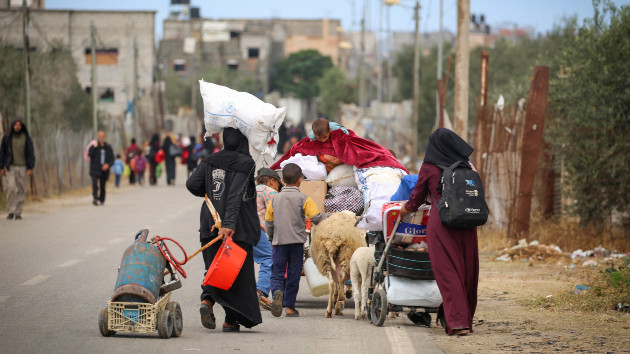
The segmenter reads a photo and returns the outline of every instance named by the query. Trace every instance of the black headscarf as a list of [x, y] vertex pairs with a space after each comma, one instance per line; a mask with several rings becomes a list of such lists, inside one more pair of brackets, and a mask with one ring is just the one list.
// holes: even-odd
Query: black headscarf
[[231, 151], [235, 151], [240, 153], [251, 157], [249, 150], [249, 144], [248, 140], [245, 135], [241, 133], [238, 129], [230, 128], [225, 128], [223, 132], [223, 138], [224, 150]]
[[250, 154], [249, 149], [249, 143], [247, 138], [238, 129], [230, 128], [225, 128], [223, 132], [223, 139], [224, 149], [216, 153], [208, 155], [205, 159], [210, 164], [225, 170], [242, 172], [250, 174], [253, 180], [253, 171], [255, 167], [255, 163]]
[[444, 128], [440, 128], [431, 134], [426, 150], [424, 161], [440, 166], [449, 166], [458, 161], [468, 161], [470, 156], [474, 150], [468, 143], [451, 130]]

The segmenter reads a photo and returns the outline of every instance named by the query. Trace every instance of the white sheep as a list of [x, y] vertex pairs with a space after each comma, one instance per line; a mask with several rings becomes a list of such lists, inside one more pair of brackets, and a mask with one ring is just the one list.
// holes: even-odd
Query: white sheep
[[370, 278], [370, 270], [376, 264], [374, 254], [374, 247], [359, 247], [353, 254], [350, 261], [350, 277], [352, 285], [352, 290], [355, 306], [355, 319], [358, 320], [366, 317], [365, 307], [367, 303], [369, 282]]
[[326, 314], [326, 318], [331, 318], [333, 305], [335, 309], [335, 315], [341, 315], [344, 307], [344, 282], [349, 279], [350, 271], [350, 259], [357, 248], [366, 246], [365, 230], [355, 227], [356, 217], [354, 213], [349, 211], [343, 211], [332, 215], [312, 228], [312, 242], [310, 248], [310, 254], [319, 272], [329, 279], [329, 299]]

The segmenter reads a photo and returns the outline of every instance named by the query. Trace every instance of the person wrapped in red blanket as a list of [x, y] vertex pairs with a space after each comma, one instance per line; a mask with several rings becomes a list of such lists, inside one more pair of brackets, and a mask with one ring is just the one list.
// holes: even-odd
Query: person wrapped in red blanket
[[[315, 136], [318, 140], [312, 140], [308, 137], [301, 140], [285, 153], [281, 159], [271, 166], [272, 169], [279, 169], [281, 162], [298, 153], [305, 155], [318, 156], [329, 168], [339, 164], [338, 160], [342, 163], [355, 166], [358, 168], [378, 167], [389, 167], [398, 168], [408, 173], [407, 169], [405, 169], [389, 151], [380, 145], [356, 135], [352, 130], [346, 129], [336, 129], [331, 131], [328, 125], [328, 121], [320, 118], [315, 120], [313, 124]], [[328, 128], [327, 131], [318, 131], [318, 126], [321, 125], [320, 119], [325, 123], [324, 127]]]

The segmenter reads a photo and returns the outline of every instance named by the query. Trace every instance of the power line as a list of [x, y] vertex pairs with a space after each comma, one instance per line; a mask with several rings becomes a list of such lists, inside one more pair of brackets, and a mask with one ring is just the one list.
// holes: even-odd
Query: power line
[[17, 21], [21, 16], [22, 18], [22, 13], [20, 12], [18, 12], [16, 16], [11, 22], [4, 26], [5, 27], [0, 28], [0, 31], [2, 31], [8, 28], [13, 25], [13, 23]]
[[41, 29], [38, 23], [35, 19], [35, 17], [31, 17], [30, 20], [33, 24], [33, 25], [39, 34], [41, 38], [43, 38], [46, 44], [51, 48], [53, 47], [53, 46], [48, 39], [46, 35]]
[[[3, 19], [9, 17], [13, 15], [13, 13], [10, 13], [4, 16], [0, 17], [0, 19]], [[19, 12], [17, 12], [18, 14], [19, 16]]]

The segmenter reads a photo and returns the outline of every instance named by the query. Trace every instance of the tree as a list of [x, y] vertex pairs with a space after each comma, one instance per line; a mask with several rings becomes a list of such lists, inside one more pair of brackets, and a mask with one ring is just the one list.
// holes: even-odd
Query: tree
[[276, 63], [272, 72], [272, 87], [279, 90], [282, 94], [293, 93], [298, 98], [307, 99], [311, 99], [319, 95], [319, 87], [317, 83], [327, 70], [333, 66], [331, 58], [321, 54], [316, 50], [303, 50], [292, 54], [288, 57]]
[[627, 227], [630, 221], [630, 138], [630, 67], [627, 62], [630, 57], [630, 6], [616, 7], [609, 2], [605, 2], [600, 12], [600, 2], [594, 1], [595, 14], [593, 18], [585, 20], [583, 26], [577, 26], [576, 22], [570, 23], [570, 30], [574, 35], [565, 37], [558, 60], [561, 69], [551, 83], [551, 105], [556, 117], [551, 120], [547, 136], [556, 154], [563, 162], [563, 177], [570, 196], [575, 202], [570, 210], [585, 223], [606, 224], [617, 211]]
[[330, 67], [318, 82], [320, 94], [319, 110], [324, 114], [334, 121], [338, 113], [340, 103], [348, 103], [356, 101], [356, 90], [351, 87], [347, 81], [343, 70], [337, 67]]
[[[90, 124], [91, 101], [89, 95], [81, 88], [76, 75], [76, 65], [69, 50], [56, 48], [48, 52], [32, 52], [31, 57], [31, 107], [33, 123], [43, 128], [47, 125], [59, 124], [74, 130], [79, 130], [85, 123]], [[4, 118], [20, 116], [24, 117], [24, 91], [22, 53], [14, 48], [0, 45], [0, 99], [0, 109], [9, 116]], [[28, 127], [32, 132], [34, 127]]]

